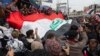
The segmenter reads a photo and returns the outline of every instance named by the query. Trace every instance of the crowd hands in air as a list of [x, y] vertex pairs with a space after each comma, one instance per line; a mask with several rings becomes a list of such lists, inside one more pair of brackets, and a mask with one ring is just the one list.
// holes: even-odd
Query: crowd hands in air
[[[49, 14], [53, 11], [54, 12], [56, 12], [52, 10], [52, 11], [48, 10], [50, 11], [43, 9], [44, 10], [39, 10], [35, 8], [33, 8], [28, 2], [28, 6], [26, 2], [25, 4], [23, 3], [19, 3], [19, 1], [17, 0], [15, 0], [8, 5], [4, 6], [0, 6], [0, 26], [1, 24], [0, 29], [0, 56], [100, 56], [100, 46], [99, 48], [100, 40], [100, 22], [96, 22], [96, 20], [90, 17], [87, 21], [89, 23], [80, 23], [80, 26], [72, 25], [71, 26], [69, 30], [64, 34], [61, 36], [57, 36], [56, 33], [52, 32], [48, 33], [46, 36], [41, 39], [38, 35], [38, 28], [37, 28], [34, 30], [31, 29], [26, 32], [26, 35], [22, 34], [20, 30], [11, 28], [7, 23], [5, 24], [6, 21], [5, 20], [6, 17], [10, 15], [8, 14], [14, 11], [22, 11], [20, 12], [24, 15], [28, 15], [32, 13], [42, 12], [48, 14]], [[10, 8], [13, 7], [14, 9]], [[2, 19], [4, 20], [1, 20]]]

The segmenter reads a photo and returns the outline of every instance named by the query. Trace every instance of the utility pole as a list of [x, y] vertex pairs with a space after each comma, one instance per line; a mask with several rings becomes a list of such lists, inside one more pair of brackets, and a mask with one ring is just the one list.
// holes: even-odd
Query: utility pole
[[67, 0], [67, 15], [69, 18], [69, 0]]
[[94, 4], [94, 15], [96, 12], [96, 4]]
[[42, 0], [40, 0], [40, 6], [42, 4]]
[[94, 8], [94, 15], [96, 12], [96, 5], [95, 0], [93, 0], [94, 6], [93, 4]]

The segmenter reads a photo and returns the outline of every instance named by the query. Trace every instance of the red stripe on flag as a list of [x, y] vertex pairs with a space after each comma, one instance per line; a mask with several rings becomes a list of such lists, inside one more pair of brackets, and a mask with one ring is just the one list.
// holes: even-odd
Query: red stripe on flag
[[19, 13], [21, 12], [12, 12], [14, 13], [10, 13], [10, 15], [8, 19], [7, 20], [7, 21], [11, 27], [18, 29], [21, 29], [23, 22], [22, 18], [23, 18], [21, 14]]

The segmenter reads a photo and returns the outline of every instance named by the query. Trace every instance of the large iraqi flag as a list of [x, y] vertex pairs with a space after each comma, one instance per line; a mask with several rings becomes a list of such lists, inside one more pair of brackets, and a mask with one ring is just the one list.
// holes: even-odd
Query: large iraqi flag
[[21, 30], [22, 33], [26, 35], [26, 31], [30, 30], [31, 29], [35, 30], [33, 29], [38, 28], [38, 33], [41, 38], [46, 34], [46, 32], [50, 31], [48, 30], [53, 30], [59, 32], [64, 32], [62, 34], [66, 31], [68, 30], [63, 30], [68, 28], [63, 28], [63, 27], [66, 23], [69, 28], [69, 24], [71, 24], [72, 20], [71, 19], [66, 21], [66, 20], [63, 19], [63, 17], [62, 13], [57, 13], [59, 14], [53, 13], [50, 15], [46, 15], [42, 13], [37, 13], [26, 16], [23, 16], [20, 12], [16, 11], [18, 12], [14, 12], [10, 13], [10, 15], [7, 19], [7, 21], [11, 27]]

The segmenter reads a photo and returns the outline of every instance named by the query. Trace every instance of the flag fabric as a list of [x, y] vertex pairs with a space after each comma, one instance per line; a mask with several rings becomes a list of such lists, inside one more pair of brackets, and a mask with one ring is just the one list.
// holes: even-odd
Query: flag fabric
[[10, 14], [10, 15], [7, 20], [7, 21], [10, 25], [12, 27], [17, 29], [21, 29], [21, 27], [23, 23], [23, 18], [22, 20], [23, 17], [20, 12], [13, 12], [11, 13]]
[[86, 7], [84, 10], [85, 13], [91, 15], [93, 15], [96, 11], [96, 5], [91, 5], [90, 7]]
[[100, 22], [100, 12], [96, 13], [96, 17], [95, 15], [97, 21]]
[[94, 8], [90, 9], [91, 8], [86, 8], [84, 11], [84, 13], [91, 15], [94, 14]]
[[[12, 28], [13, 26], [13, 28], [21, 30], [22, 33], [26, 35], [26, 31], [30, 30], [31, 29], [35, 30], [35, 28], [38, 28], [39, 33], [38, 31], [38, 33], [41, 38], [50, 30], [53, 30], [60, 34], [60, 31], [62, 35], [63, 34], [69, 29], [69, 25], [73, 22], [72, 21], [71, 19], [67, 20], [67, 21], [63, 19], [63, 15], [61, 13], [55, 14], [57, 13], [53, 13], [50, 15], [46, 15], [42, 13], [38, 14], [40, 13], [28, 15], [29, 16], [23, 16], [20, 12], [16, 11], [18, 12], [14, 12], [10, 13], [10, 15], [8, 19], [7, 20], [7, 21]], [[66, 27], [68, 28], [65, 28]]]

